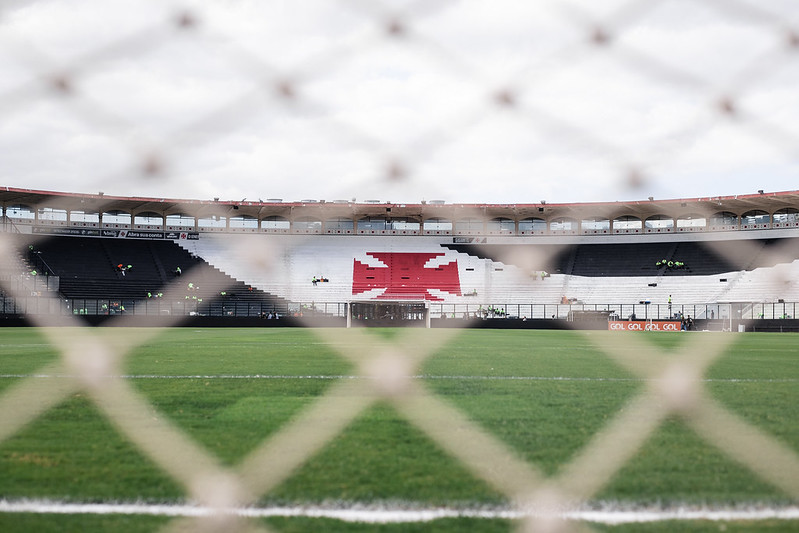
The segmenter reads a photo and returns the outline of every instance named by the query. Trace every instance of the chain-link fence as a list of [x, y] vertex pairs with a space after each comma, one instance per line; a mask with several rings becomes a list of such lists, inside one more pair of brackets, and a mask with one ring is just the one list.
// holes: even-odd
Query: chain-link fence
[[[605, 200], [608, 187], [623, 197], [646, 191], [661, 197], [699, 196], [697, 175], [709, 176], [713, 187], [759, 189], [763, 172], [795, 176], [799, 107], [796, 96], [799, 9], [790, 2], [632, 0], [596, 3], [593, 2], [285, 2], [107, 3], [12, 2], [0, 9], [0, 60], [9, 74], [0, 83], [0, 150], [5, 177], [21, 187], [20, 174], [39, 184], [48, 176], [64, 176], [60, 189], [193, 198], [254, 194], [244, 182], [259, 179], [264, 197], [287, 181], [316, 198], [406, 196], [495, 201], [484, 181], [518, 188], [507, 196], [533, 202], [556, 193], [551, 182], [565, 181]], [[386, 402], [449, 454], [527, 513], [519, 528], [531, 531], [585, 530], [580, 522], [561, 522], [559, 512], [575, 502], [591, 500], [669, 416], [678, 416], [703, 439], [795, 499], [799, 499], [799, 453], [714, 400], [701, 378], [733, 342], [733, 335], [692, 335], [672, 351], [651, 345], [642, 337], [590, 335], [589, 342], [646, 384], [556, 475], [547, 475], [414, 378], [422, 364], [461, 332], [461, 328], [409, 329], [386, 341], [356, 329], [319, 328], [315, 334], [369, 380], [342, 379], [234, 467], [229, 467], [158, 411], [123, 375], [125, 359], [158, 332], [114, 327], [114, 336], [99, 334], [56, 301], [54, 311], [25, 313], [60, 355], [38, 374], [73, 376], [52, 381], [29, 377], [15, 381], [0, 394], [0, 442], [78, 391], [83, 391], [124, 436], [212, 514], [170, 522], [169, 528], [248, 529], [255, 525], [233, 514], [280, 484], [375, 402]], [[24, 301], [30, 288], [13, 276], [29, 268], [17, 264], [16, 241], [11, 233], [0, 233], [4, 297]], [[267, 245], [254, 249], [246, 239], [229, 241], [229, 252], [268, 274], [280, 269], [280, 255]], [[164, 289], [166, 301], [183, 299], [185, 284], [205, 277], [199, 268]], [[159, 312], [160, 326], [179, 325], [182, 314]], [[132, 313], [114, 318], [120, 326], [136, 323]], [[72, 25], [51, 32], [63, 16]], [[102, 193], [91, 210], [103, 212]], [[451, 312], [471, 314], [469, 306]]]

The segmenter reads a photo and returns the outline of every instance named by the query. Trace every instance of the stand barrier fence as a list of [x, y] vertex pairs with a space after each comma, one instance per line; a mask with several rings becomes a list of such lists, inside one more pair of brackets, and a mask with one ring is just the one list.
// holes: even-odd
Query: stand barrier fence
[[[484, 305], [434, 303], [430, 305], [431, 318], [486, 318], [574, 320], [579, 313], [602, 313], [612, 320], [666, 320], [689, 316], [697, 320], [755, 320], [792, 319], [796, 317], [797, 302], [735, 302], [730, 303], [682, 304], [557, 304], [516, 304], [500, 303]], [[32, 314], [83, 315], [203, 316], [241, 318], [263, 317], [276, 313], [280, 316], [311, 317], [346, 317], [347, 302], [238, 302], [150, 299], [61, 299], [44, 296], [13, 297], [0, 293], [0, 314], [13, 315]]]

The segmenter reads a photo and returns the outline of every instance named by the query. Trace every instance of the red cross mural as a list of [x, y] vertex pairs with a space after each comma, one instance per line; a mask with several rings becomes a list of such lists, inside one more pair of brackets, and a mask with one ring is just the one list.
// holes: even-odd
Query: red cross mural
[[354, 259], [352, 295], [356, 295], [374, 289], [386, 289], [377, 299], [406, 299], [410, 297], [422, 297], [426, 300], [442, 301], [444, 299], [430, 293], [430, 289], [436, 289], [456, 295], [461, 295], [461, 291], [456, 258], [440, 266], [427, 266], [431, 260], [446, 255], [442, 253], [369, 252], [368, 255], [380, 261], [382, 265], [374, 267]]

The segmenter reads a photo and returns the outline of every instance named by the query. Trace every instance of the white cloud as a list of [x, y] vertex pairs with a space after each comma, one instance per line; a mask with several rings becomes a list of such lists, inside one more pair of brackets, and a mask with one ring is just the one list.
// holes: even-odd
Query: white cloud
[[[208, 198], [376, 199], [406, 202], [434, 199], [462, 202], [560, 202], [698, 196], [796, 189], [799, 109], [797, 61], [787, 48], [786, 27], [799, 17], [799, 4], [775, 1], [756, 7], [758, 17], [717, 2], [712, 9], [696, 2], [484, 2], [476, 0], [430, 3], [208, 1], [189, 3], [78, 0], [69, 3], [42, 1], [0, 13], [0, 174], [6, 186], [114, 194]], [[139, 171], [148, 157], [162, 158], [164, 174], [147, 177]], [[591, 44], [596, 28], [605, 28], [613, 38], [606, 44]], [[639, 187], [629, 187], [631, 171], [644, 177]], [[733, 106], [731, 115], [719, 111], [722, 97]]]

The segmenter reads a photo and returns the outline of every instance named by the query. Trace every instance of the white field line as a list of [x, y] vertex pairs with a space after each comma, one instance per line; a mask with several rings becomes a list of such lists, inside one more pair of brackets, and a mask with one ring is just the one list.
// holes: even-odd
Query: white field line
[[618, 524], [677, 520], [681, 521], [698, 520], [724, 521], [755, 520], [799, 520], [799, 507], [766, 508], [762, 507], [740, 508], [679, 507], [666, 509], [660, 508], [633, 508], [622, 506], [604, 506], [600, 509], [578, 509], [561, 511], [549, 514], [499, 508], [456, 509], [452, 508], [417, 508], [359, 505], [334, 507], [312, 506], [216, 509], [191, 505], [181, 505], [130, 503], [103, 504], [99, 503], [70, 503], [46, 500], [22, 500], [16, 501], [0, 500], [0, 513], [70, 514], [88, 514], [105, 515], [112, 514], [193, 517], [211, 516], [221, 513], [253, 518], [270, 517], [295, 517], [330, 518], [350, 522], [375, 523], [402, 523], [425, 522], [446, 518], [519, 519], [529, 516], [553, 516], [566, 520], [584, 521], [607, 524]]
[[[332, 380], [355, 379], [374, 379], [368, 376], [350, 375], [296, 375], [262, 374], [226, 375], [219, 374], [207, 375], [199, 374], [191, 375], [134, 374], [125, 374], [121, 375], [109, 375], [105, 377], [119, 379], [163, 379], [167, 380], [196, 379], [212, 379], [216, 380], [237, 379], [309, 379]], [[639, 378], [544, 376], [497, 376], [453, 375], [413, 375], [408, 377], [412, 379], [429, 380], [456, 380], [539, 381], [610, 382], [637, 382], [658, 381], [657, 379]], [[706, 378], [698, 381], [709, 383], [799, 383], [799, 378]], [[62, 378], [75, 379], [81, 377], [74, 374], [47, 374], [37, 373], [21, 374], [0, 374], [0, 379], [27, 378]]]

